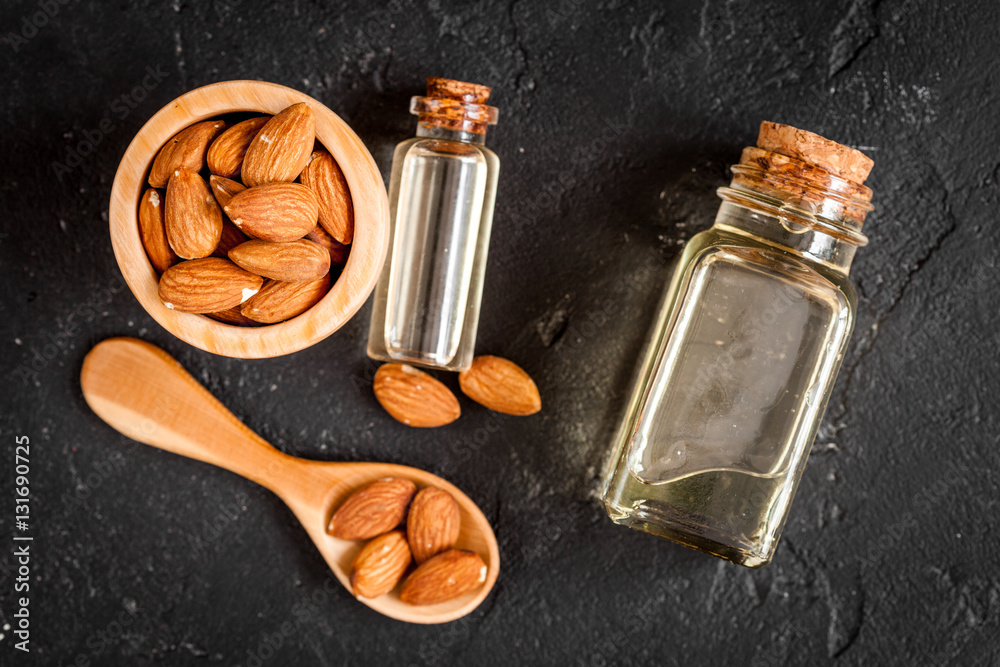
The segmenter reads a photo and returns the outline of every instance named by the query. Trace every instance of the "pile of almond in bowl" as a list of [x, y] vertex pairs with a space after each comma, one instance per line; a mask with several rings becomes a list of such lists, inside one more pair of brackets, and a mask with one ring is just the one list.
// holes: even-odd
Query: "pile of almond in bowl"
[[228, 126], [224, 119], [202, 121], [180, 131], [161, 148], [150, 168], [147, 189], [141, 198], [138, 213], [140, 235], [151, 264], [160, 276], [158, 294], [166, 307], [179, 312], [203, 314], [229, 324], [247, 326], [278, 323], [301, 314], [321, 300], [346, 262], [354, 232], [354, 210], [346, 180], [334, 157], [316, 141], [314, 112], [306, 103], [298, 103], [273, 116], [254, 116]]
[[[372, 483], [352, 493], [331, 517], [327, 532], [334, 537], [350, 540], [369, 540], [353, 560], [349, 582], [356, 597], [371, 599], [389, 593], [402, 582], [398, 596], [403, 603], [414, 605], [430, 605], [454, 599], [479, 587], [486, 581], [487, 567], [481, 556], [471, 551], [454, 548], [460, 533], [460, 510], [454, 498], [445, 490], [433, 487], [418, 489], [412, 481], [398, 478], [387, 478]], [[406, 576], [413, 561], [417, 566]]]

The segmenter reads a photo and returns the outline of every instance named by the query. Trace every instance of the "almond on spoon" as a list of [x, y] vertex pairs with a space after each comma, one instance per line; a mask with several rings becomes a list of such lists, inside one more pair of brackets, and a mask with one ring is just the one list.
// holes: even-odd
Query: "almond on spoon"
[[333, 515], [329, 523], [327, 532], [334, 537], [351, 540], [372, 538], [392, 530], [402, 523], [411, 499], [416, 492], [416, 486], [412, 481], [398, 478], [387, 478], [372, 483], [352, 493]]
[[458, 540], [460, 528], [460, 513], [454, 498], [446, 491], [433, 487], [426, 487], [418, 492], [411, 503], [407, 519], [407, 537], [414, 559], [418, 565], [441, 552], [452, 548]]
[[412, 560], [405, 533], [399, 529], [377, 537], [366, 544], [353, 561], [350, 582], [355, 596], [371, 599], [389, 592], [400, 582]]
[[487, 566], [479, 555], [470, 551], [452, 549], [437, 555], [421, 564], [404, 582], [399, 597], [402, 602], [413, 605], [432, 605], [458, 597], [473, 590], [485, 582], [488, 570]]

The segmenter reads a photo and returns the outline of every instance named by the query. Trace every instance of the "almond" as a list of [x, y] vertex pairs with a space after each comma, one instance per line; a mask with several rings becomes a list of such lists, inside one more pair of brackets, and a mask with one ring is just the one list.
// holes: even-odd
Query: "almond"
[[183, 168], [198, 172], [204, 168], [206, 152], [209, 144], [225, 127], [225, 123], [219, 120], [196, 123], [180, 131], [161, 148], [152, 165], [148, 180], [150, 186], [157, 188], [166, 187], [169, 179], [176, 170]]
[[460, 406], [454, 394], [443, 384], [432, 376], [409, 365], [396, 363], [389, 363], [381, 366], [376, 372], [374, 382], [374, 392], [377, 399], [384, 409], [394, 418], [407, 425], [415, 427], [438, 427], [451, 423], [460, 416]]
[[240, 310], [239, 305], [225, 310], [211, 313], [205, 313], [208, 317], [227, 324], [242, 326], [261, 326], [261, 324], [243, 316]]
[[525, 371], [509, 360], [494, 356], [476, 356], [470, 368], [459, 374], [459, 384], [466, 396], [492, 410], [512, 415], [523, 416], [537, 413], [541, 408], [541, 399], [535, 383]]
[[181, 168], [174, 172], [169, 181], [166, 192], [165, 215], [165, 229], [170, 246], [178, 256], [187, 259], [203, 258], [211, 254], [220, 242], [223, 223], [220, 209], [202, 177], [195, 172], [185, 168]]
[[293, 282], [318, 280], [329, 272], [330, 264], [330, 254], [320, 245], [310, 240], [303, 239], [285, 243], [276, 243], [259, 240], [246, 241], [229, 251], [229, 258], [239, 266], [253, 273], [276, 280]]
[[178, 261], [178, 257], [171, 248], [167, 239], [164, 224], [164, 207], [161, 195], [158, 190], [151, 188], [145, 192], [140, 201], [138, 216], [139, 229], [142, 242], [150, 261], [157, 273], [161, 274]]
[[304, 102], [286, 108], [268, 121], [255, 136], [245, 154], [241, 171], [243, 183], [249, 187], [272, 183], [294, 181], [306, 166], [315, 142], [315, 120], [311, 108]]
[[213, 141], [207, 152], [206, 157], [207, 166], [213, 174], [228, 178], [237, 178], [240, 174], [245, 154], [253, 140], [264, 125], [270, 120], [270, 116], [255, 117], [239, 123], [226, 130]]
[[247, 241], [247, 236], [242, 233], [230, 220], [224, 218], [220, 241], [211, 255], [218, 257], [228, 258], [228, 252]]
[[398, 478], [386, 478], [367, 485], [352, 493], [331, 517], [327, 532], [334, 537], [351, 540], [372, 538], [392, 530], [402, 523], [409, 503], [416, 491], [416, 485], [410, 480]]
[[481, 557], [475, 552], [451, 549], [437, 555], [421, 564], [405, 581], [400, 592], [400, 601], [413, 605], [428, 605], [440, 603], [460, 596], [479, 587], [485, 582], [488, 569]]
[[318, 203], [312, 191], [299, 183], [277, 183], [253, 187], [236, 194], [223, 209], [236, 226], [251, 236], [268, 241], [279, 242], [293, 241], [303, 237], [317, 225]]
[[460, 524], [460, 514], [458, 505], [449, 492], [434, 487], [425, 487], [418, 492], [411, 503], [407, 519], [407, 539], [415, 561], [420, 564], [437, 554], [453, 547], [458, 540]]
[[229, 203], [233, 196], [247, 189], [246, 187], [236, 181], [216, 175], [212, 175], [209, 179], [212, 191], [220, 207], [225, 207]]
[[354, 215], [353, 204], [346, 179], [338, 164], [328, 151], [323, 150], [312, 153], [309, 162], [301, 174], [301, 182], [316, 193], [319, 203], [319, 224], [338, 242], [345, 245], [352, 244], [354, 232]]
[[226, 310], [238, 305], [259, 291], [263, 279], [244, 270], [228, 260], [212, 257], [179, 263], [171, 267], [164, 273], [159, 282], [159, 296], [167, 308], [181, 312], [196, 313], [208, 313]]
[[284, 321], [303, 313], [321, 300], [329, 290], [331, 278], [327, 275], [317, 280], [304, 282], [267, 281], [257, 294], [241, 305], [241, 314], [260, 323], [272, 324]]
[[377, 537], [365, 545], [353, 561], [350, 579], [352, 589], [356, 597], [372, 599], [391, 591], [401, 580], [412, 559], [404, 531], [396, 530]]
[[340, 243], [331, 237], [322, 226], [318, 225], [304, 237], [323, 246], [328, 252], [330, 256], [331, 265], [345, 265], [349, 252], [349, 246]]

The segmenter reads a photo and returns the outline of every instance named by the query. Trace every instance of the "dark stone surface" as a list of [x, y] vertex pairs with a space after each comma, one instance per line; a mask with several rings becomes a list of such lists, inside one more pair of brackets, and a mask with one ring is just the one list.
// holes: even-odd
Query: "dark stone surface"
[[[67, 665], [245, 664], [263, 653], [270, 665], [509, 664], [1000, 665], [1000, 415], [998, 247], [1000, 6], [989, 0], [815, 0], [622, 2], [338, 4], [225, 0], [159, 2], [3, 2], [0, 237], [0, 348], [3, 358], [0, 625], [14, 621], [13, 446], [16, 435], [31, 439], [31, 655], [13, 651], [11, 630], [0, 641], [2, 665]], [[415, 130], [406, 103], [429, 73], [491, 84], [502, 121], [487, 137], [503, 164], [478, 349], [521, 362], [537, 378], [546, 406], [539, 417], [504, 420], [481, 446], [473, 438], [497, 418], [464, 398], [461, 422], [439, 431], [412, 431], [388, 419], [372, 397], [364, 348], [368, 309], [324, 343], [286, 358], [239, 362], [203, 353], [171, 337], [147, 316], [122, 283], [106, 231], [109, 191], [118, 161], [135, 132], [159, 108], [192, 87], [220, 80], [258, 77], [304, 90], [340, 113], [360, 134], [387, 175], [392, 147]], [[858, 328], [774, 564], [752, 572], [610, 523], [592, 494], [661, 287], [682, 242], [709, 224], [719, 202], [714, 193], [763, 118], [790, 123], [865, 149], [875, 160], [876, 211], [866, 229], [872, 238], [852, 270], [860, 295]], [[419, 627], [381, 618], [337, 587], [323, 593], [332, 576], [290, 512], [267, 492], [226, 472], [128, 442], [88, 411], [77, 385], [82, 357], [96, 342], [113, 335], [134, 335], [163, 346], [252, 427], [284, 451], [316, 459], [400, 461], [446, 475], [482, 505], [501, 539], [502, 573], [494, 592], [475, 614], [443, 627]], [[90, 135], [101, 142], [61, 179], [54, 167]], [[24, 22], [48, 5], [59, 9], [34, 35]], [[148, 67], [162, 71], [163, 81], [139, 95]], [[216, 536], [209, 524], [238, 506]]]

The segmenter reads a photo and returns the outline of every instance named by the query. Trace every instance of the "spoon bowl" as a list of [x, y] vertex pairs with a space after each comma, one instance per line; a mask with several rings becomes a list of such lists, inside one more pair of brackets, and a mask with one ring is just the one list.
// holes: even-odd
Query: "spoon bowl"
[[410, 478], [418, 487], [433, 486], [446, 490], [455, 498], [461, 513], [461, 526], [456, 548], [477, 552], [488, 566], [484, 586], [457, 598], [433, 605], [415, 606], [403, 603], [398, 596], [398, 589], [374, 599], [358, 598], [362, 603], [387, 616], [410, 623], [431, 624], [453, 621], [473, 611], [491, 591], [499, 572], [499, 552], [495, 535], [484, 514], [474, 502], [454, 485], [426, 471], [404, 465], [367, 462], [315, 462], [281, 453], [241, 422], [170, 356], [152, 344], [132, 338], [112, 338], [99, 343], [86, 355], [80, 377], [85, 400], [96, 414], [118, 431], [137, 441], [230, 470], [264, 486], [280, 497], [297, 517], [339, 581], [350, 591], [350, 564], [365, 542], [344, 540], [327, 535], [326, 528], [335, 509], [354, 491], [373, 481], [387, 477]]

